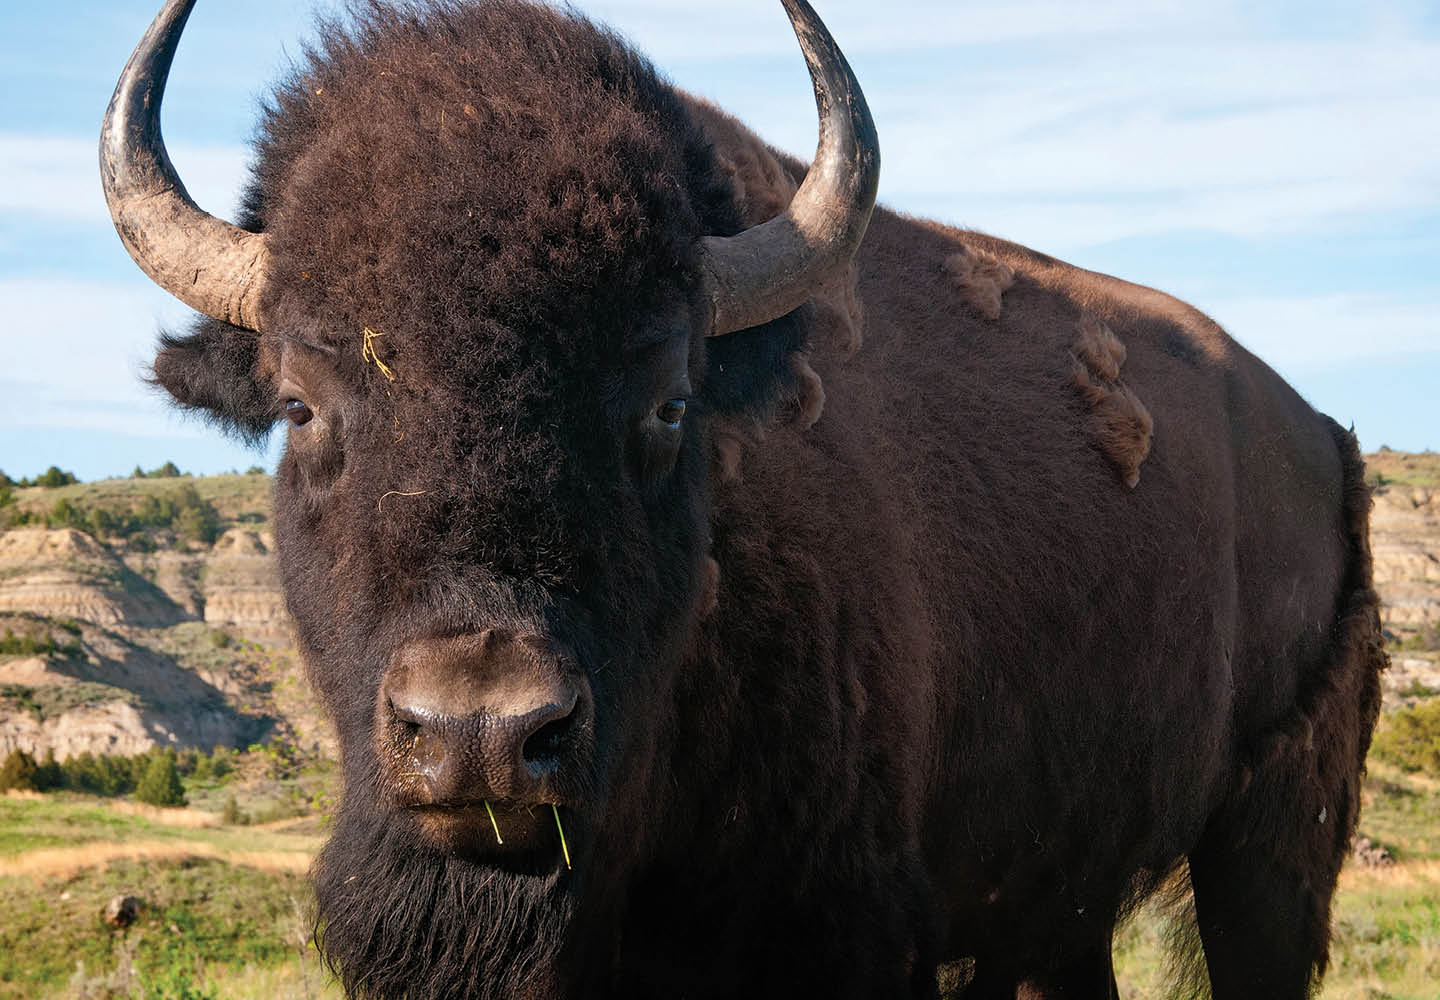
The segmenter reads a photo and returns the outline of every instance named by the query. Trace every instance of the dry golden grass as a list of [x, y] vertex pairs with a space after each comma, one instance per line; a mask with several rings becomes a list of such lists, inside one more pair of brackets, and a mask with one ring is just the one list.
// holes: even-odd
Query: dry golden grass
[[127, 843], [97, 842], [65, 847], [41, 848], [0, 860], [0, 878], [25, 875], [38, 879], [71, 876], [86, 869], [103, 866], [118, 860], [143, 860], [166, 863], [199, 857], [219, 860], [264, 871], [300, 874], [307, 872], [313, 859], [312, 852], [295, 850], [271, 850], [265, 851], [229, 849], [203, 842], [178, 842], [170, 840], [152, 840]]
[[213, 813], [185, 808], [158, 807], [124, 800], [110, 800], [107, 804], [112, 811], [125, 815], [142, 818], [165, 826], [194, 829], [218, 826], [222, 823], [220, 817]]
[[1350, 891], [1396, 889], [1404, 887], [1440, 886], [1440, 859], [1417, 859], [1382, 867], [1363, 867], [1351, 864], [1342, 870], [1338, 892], [1343, 893]]
[[5, 798], [29, 801], [43, 801], [45, 797], [44, 793], [30, 790], [14, 789], [9, 789], [4, 792]]
[[315, 817], [310, 815], [305, 815], [276, 820], [270, 822], [250, 824], [247, 828], [252, 831], [270, 833], [283, 832], [296, 828], [309, 826], [315, 824]]

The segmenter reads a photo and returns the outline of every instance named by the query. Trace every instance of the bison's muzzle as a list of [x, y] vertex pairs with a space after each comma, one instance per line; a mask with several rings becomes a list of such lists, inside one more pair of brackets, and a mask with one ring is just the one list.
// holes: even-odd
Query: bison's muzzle
[[568, 803], [566, 771], [575, 771], [587, 752], [593, 711], [588, 684], [571, 659], [541, 636], [492, 629], [475, 634], [410, 640], [396, 651], [380, 689], [376, 719], [382, 774], [396, 804], [419, 812], [423, 829], [434, 839], [453, 846], [457, 840], [484, 840], [493, 845], [528, 846], [550, 820], [550, 806]]

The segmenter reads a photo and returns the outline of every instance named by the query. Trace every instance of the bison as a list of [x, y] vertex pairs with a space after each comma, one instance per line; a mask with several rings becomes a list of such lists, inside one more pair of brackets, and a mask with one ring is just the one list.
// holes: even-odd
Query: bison
[[1355, 441], [1204, 315], [1171, 297], [991, 237], [873, 208], [879, 163], [875, 129], [852, 70], [806, 0], [783, 0], [814, 79], [820, 142], [809, 169], [665, 80], [618, 36], [574, 13], [514, 0], [374, 2], [331, 24], [264, 108], [238, 226], [197, 209], [167, 158], [158, 120], [168, 67], [194, 0], [169, 0], [125, 69], [103, 124], [100, 166], [116, 230], [142, 269], [201, 314], [187, 333], [162, 335], [152, 377], [180, 404], [249, 439], [288, 424], [274, 491], [283, 587], [311, 681], [339, 732], [346, 786], [333, 834], [314, 867], [318, 941], [351, 996], [372, 998], [849, 996], [1114, 997], [1111, 935], [1134, 905], [1164, 886], [1189, 885], [1214, 997], [1302, 998], [1326, 965], [1330, 902], [1360, 804], [1359, 786], [1384, 666], [1367, 538], [1368, 495]]

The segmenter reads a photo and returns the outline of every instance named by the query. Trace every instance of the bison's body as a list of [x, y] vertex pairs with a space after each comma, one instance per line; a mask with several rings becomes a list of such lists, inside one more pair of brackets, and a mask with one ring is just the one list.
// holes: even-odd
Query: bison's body
[[[497, 0], [414, 15], [371, 12], [351, 35], [334, 32], [268, 113], [244, 224], [266, 247], [224, 267], [264, 271], [264, 290], [223, 296], [211, 319], [163, 347], [155, 374], [181, 402], [258, 433], [285, 412], [297, 423], [278, 477], [276, 512], [287, 596], [317, 689], [337, 722], [345, 755], [346, 803], [317, 870], [322, 942], [353, 993], [370, 996], [927, 996], [947, 960], [966, 996], [1110, 995], [1109, 941], [1117, 919], [1188, 860], [1214, 995], [1300, 997], [1325, 955], [1330, 897], [1359, 805], [1358, 780], [1378, 704], [1378, 629], [1366, 538], [1367, 495], [1353, 441], [1202, 315], [1171, 298], [992, 239], [876, 210], [859, 251], [827, 269], [799, 307], [707, 340], [703, 272], [716, 243], [783, 210], [806, 173], [719, 112], [674, 91], [609, 35], [555, 13]], [[117, 208], [117, 222], [141, 262], [154, 244]]]

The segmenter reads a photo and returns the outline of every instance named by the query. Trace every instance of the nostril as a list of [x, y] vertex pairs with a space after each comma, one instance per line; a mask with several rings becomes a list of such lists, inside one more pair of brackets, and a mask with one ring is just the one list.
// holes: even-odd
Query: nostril
[[422, 728], [422, 721], [414, 713], [403, 707], [395, 705], [392, 700], [390, 704], [390, 732], [395, 743], [402, 747], [413, 745]]
[[522, 756], [527, 765], [553, 771], [570, 740], [574, 713], [552, 720], [543, 725], [526, 739], [522, 748]]

